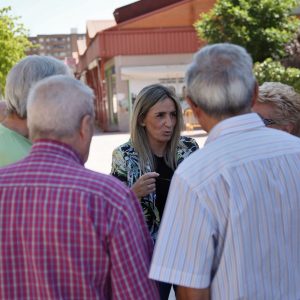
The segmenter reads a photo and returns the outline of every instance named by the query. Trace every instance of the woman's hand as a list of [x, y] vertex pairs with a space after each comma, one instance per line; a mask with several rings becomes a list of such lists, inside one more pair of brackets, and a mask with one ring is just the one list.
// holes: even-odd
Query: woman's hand
[[153, 172], [148, 172], [140, 177], [131, 188], [137, 197], [139, 199], [155, 191], [156, 186], [155, 184], [156, 180], [155, 178], [159, 176], [159, 173]]

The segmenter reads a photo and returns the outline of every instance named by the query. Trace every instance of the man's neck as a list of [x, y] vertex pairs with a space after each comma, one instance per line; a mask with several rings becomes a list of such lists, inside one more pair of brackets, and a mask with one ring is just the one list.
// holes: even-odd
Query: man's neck
[[203, 127], [205, 131], [209, 133], [212, 129], [215, 126], [219, 123], [224, 120], [235, 116], [242, 115], [249, 113], [251, 113], [251, 110], [247, 108], [243, 112], [242, 110], [239, 114], [228, 116], [224, 116], [219, 118], [215, 118], [210, 116], [206, 114], [205, 115], [202, 121], [204, 123]]
[[28, 138], [28, 131], [26, 119], [23, 119], [17, 116], [17, 115], [13, 113], [6, 116], [6, 118], [2, 121], [2, 125], [8, 128], [9, 129], [14, 131], [27, 138]]

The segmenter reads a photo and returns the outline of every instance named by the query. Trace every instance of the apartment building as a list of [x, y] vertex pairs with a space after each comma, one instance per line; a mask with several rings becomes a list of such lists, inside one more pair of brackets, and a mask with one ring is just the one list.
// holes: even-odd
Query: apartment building
[[39, 55], [43, 55], [52, 56], [58, 59], [66, 61], [65, 63], [75, 70], [76, 60], [78, 56], [77, 51], [77, 40], [85, 40], [85, 33], [81, 34], [78, 34], [76, 29], [71, 29], [71, 34], [51, 34], [49, 35], [43, 34], [32, 37], [28, 37], [35, 47], [27, 50], [26, 53], [28, 55], [32, 55], [34, 54]]

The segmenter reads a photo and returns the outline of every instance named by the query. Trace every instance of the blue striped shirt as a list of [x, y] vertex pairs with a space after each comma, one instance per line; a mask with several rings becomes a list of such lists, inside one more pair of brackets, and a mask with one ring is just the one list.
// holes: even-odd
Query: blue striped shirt
[[258, 115], [253, 113], [227, 119], [216, 125], [210, 133], [204, 148], [195, 152], [180, 165], [173, 177], [167, 202], [150, 270], [150, 278], [188, 287], [199, 288], [211, 287], [211, 299], [300, 299], [300, 139], [278, 130], [266, 128]]

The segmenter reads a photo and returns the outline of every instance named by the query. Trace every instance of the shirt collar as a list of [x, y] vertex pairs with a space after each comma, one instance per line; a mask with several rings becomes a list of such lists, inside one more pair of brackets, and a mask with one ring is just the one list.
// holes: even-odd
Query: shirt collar
[[39, 153], [43, 153], [49, 155], [53, 155], [57, 156], [58, 155], [65, 159], [72, 160], [82, 165], [84, 165], [83, 161], [77, 152], [70, 146], [64, 143], [55, 140], [47, 139], [39, 139], [34, 141], [31, 151], [32, 154], [39, 152]]
[[262, 120], [257, 113], [249, 113], [245, 114], [236, 116], [223, 120], [213, 127], [209, 134], [205, 143], [205, 145], [219, 138], [220, 137], [230, 134], [236, 133], [242, 131], [252, 130], [259, 127], [263, 127], [265, 126]]

